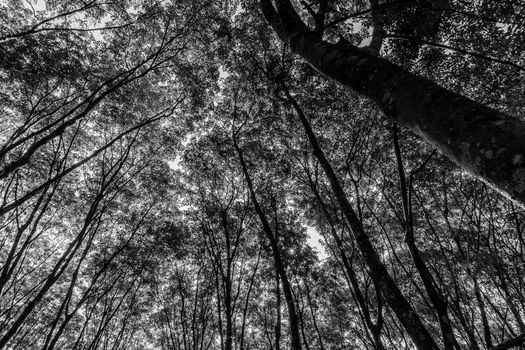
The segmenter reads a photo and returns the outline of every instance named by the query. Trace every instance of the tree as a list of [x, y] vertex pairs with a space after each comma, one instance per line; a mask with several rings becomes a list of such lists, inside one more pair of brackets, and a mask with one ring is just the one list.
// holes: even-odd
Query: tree
[[[268, 28], [255, 0], [183, 1], [140, 2], [125, 0], [75, 2], [5, 0], [0, 6], [0, 110], [2, 117], [0, 131], [0, 343], [5, 349], [173, 350], [404, 349], [413, 347], [452, 350], [523, 349], [525, 328], [525, 214], [520, 207], [464, 171], [402, 124], [382, 117], [390, 101], [375, 102], [319, 74]], [[398, 82], [405, 90], [393, 96], [394, 112], [409, 105], [410, 82], [423, 82], [435, 92], [431, 99], [456, 93], [511, 115], [522, 115], [524, 105], [521, 72], [525, 8], [513, 0], [457, 1], [294, 0], [268, 10], [286, 20], [285, 13], [297, 14], [312, 31], [292, 38], [292, 48], [307, 47], [304, 37], [324, 47], [359, 56], [351, 86], [372, 66], [393, 79], [376, 76], [361, 92], [379, 96]]]
[[479, 177], [522, 205], [525, 205], [525, 188], [523, 180], [525, 176], [524, 160], [525, 144], [525, 126], [521, 120], [504, 114], [451, 91], [442, 88], [427, 79], [419, 77], [385, 60], [375, 57], [351, 44], [342, 37], [334, 44], [324, 41], [304, 24], [289, 0], [278, 0], [276, 10], [269, 0], [260, 0], [261, 8], [265, 17], [282, 40], [287, 43], [292, 51], [300, 55], [313, 67], [331, 79], [362, 94], [375, 102], [388, 118], [410, 128], [417, 133], [466, 170]]

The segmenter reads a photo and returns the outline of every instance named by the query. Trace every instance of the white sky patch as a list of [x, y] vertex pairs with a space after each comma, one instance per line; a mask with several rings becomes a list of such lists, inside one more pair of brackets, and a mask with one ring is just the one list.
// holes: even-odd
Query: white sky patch
[[37, 12], [39, 12], [46, 11], [47, 7], [46, 2], [45, 0], [24, 0], [23, 4], [24, 6], [25, 7], [32, 10], [33, 9]]
[[217, 106], [222, 99], [223, 95], [222, 91], [225, 87], [225, 82], [226, 80], [231, 74], [222, 67], [224, 66], [219, 66], [218, 71], [219, 69], [219, 76], [217, 80], [218, 86], [219, 86], [219, 90], [215, 95], [213, 101], [214, 106]]
[[46, 2], [45, 0], [36, 0], [34, 7], [36, 11], [45, 11], [47, 9]]
[[313, 248], [317, 253], [320, 259], [323, 260], [327, 257], [327, 255], [324, 248], [321, 243], [322, 237], [318, 231], [314, 228], [309, 226], [307, 226], [306, 234], [307, 234], [309, 238], [308, 238], [307, 242], [309, 246]]
[[[180, 153], [175, 156], [175, 159], [167, 160], [165, 160], [170, 168], [175, 171], [183, 171], [183, 167], [179, 164], [182, 160], [182, 151], [176, 153]], [[191, 142], [193, 137], [197, 135], [196, 133], [189, 133], [185, 135], [184, 140], [181, 141], [182, 147], [183, 149]]]
[[93, 38], [97, 41], [102, 41], [104, 39], [102, 34], [101, 31], [97, 30], [98, 31], [94, 31], [92, 32]]
[[141, 6], [137, 5], [133, 5], [135, 6], [132, 6], [126, 11], [130, 14], [137, 15], [135, 14], [139, 13]]
[[[107, 26], [111, 19], [111, 15], [107, 14], [105, 16], [101, 18], [99, 22], [95, 23], [96, 22], [91, 21], [87, 24], [89, 29], [99, 28], [103, 28]], [[103, 33], [102, 35], [103, 30], [92, 30], [91, 33], [93, 37], [96, 41], [102, 41], [104, 40]]]
[[180, 164], [182, 157], [178, 155], [174, 160], [167, 161], [169, 168], [175, 171], [180, 171], [182, 170], [182, 166]]
[[[74, 24], [75, 23], [81, 27], [83, 27], [79, 24], [86, 23], [88, 29], [103, 28], [107, 26], [111, 20], [109, 13], [96, 22], [92, 20], [87, 21], [85, 12], [81, 11], [71, 16], [67, 16], [67, 18], [72, 19]], [[40, 12], [44, 12], [48, 10], [47, 7], [46, 0], [24, 0], [23, 3], [24, 7], [36, 13]], [[94, 39], [98, 41], [105, 40], [102, 34], [102, 30], [94, 30], [90, 32]], [[49, 24], [59, 24], [60, 22], [53, 21]], [[73, 24], [72, 27], [76, 27]]]
[[219, 74], [218, 83], [220, 88], [223, 89], [225, 81], [231, 74], [222, 67], [224, 66], [220, 66], [218, 70], [219, 70]]

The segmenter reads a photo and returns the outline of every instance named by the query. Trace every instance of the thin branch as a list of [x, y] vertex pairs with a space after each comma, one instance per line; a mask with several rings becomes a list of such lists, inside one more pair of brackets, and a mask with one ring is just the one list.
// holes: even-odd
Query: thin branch
[[518, 70], [525, 71], [525, 67], [519, 65], [508, 60], [504, 60], [491, 57], [478, 53], [459, 48], [444, 44], [429, 41], [420, 39], [412, 38], [396, 34], [386, 34], [385, 38], [389, 38], [403, 40], [413, 42], [430, 46], [435, 47], [441, 48], [454, 51], [485, 60], [502, 64], [511, 66], [518, 69]]
[[[348, 14], [329, 23], [325, 26], [325, 29], [335, 26], [335, 25], [353, 18], [372, 13], [373, 9], [372, 7], [367, 9], [349, 14]], [[379, 10], [384, 10], [389, 7], [405, 3], [409, 3], [412, 1], [406, 0], [401, 0], [399, 1], [394, 1], [386, 3], [381, 4], [377, 4], [376, 9]]]
[[65, 12], [43, 20], [35, 24], [29, 29], [25, 31], [5, 36], [0, 39], [2, 41], [26, 35], [35, 33], [39, 27], [46, 23], [53, 21], [60, 18], [69, 16], [78, 12], [86, 10], [95, 6], [97, 0], [92, 0], [92, 1], [79, 8]]
[[[45, 24], [60, 18], [69, 16], [78, 12], [84, 11], [97, 5], [109, 4], [107, 3], [103, 3], [95, 4], [96, 0], [92, 1], [79, 9], [72, 10], [46, 19], [33, 25], [30, 29], [20, 32], [0, 37], [0, 42], [14, 39], [43, 32], [52, 31], [62, 31], [85, 32], [119, 29], [127, 27], [136, 23], [152, 17], [158, 13], [151, 11], [144, 14], [129, 22], [119, 25], [109, 26], [105, 27], [89, 28], [60, 27], [52, 27], [38, 28]], [[158, 3], [153, 6], [153, 8], [157, 7]]]

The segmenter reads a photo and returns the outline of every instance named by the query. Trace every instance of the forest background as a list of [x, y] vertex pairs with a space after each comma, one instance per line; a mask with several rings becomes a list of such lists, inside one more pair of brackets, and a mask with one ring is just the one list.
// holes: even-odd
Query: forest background
[[250, 0], [83, 0], [1, 0], [0, 11], [0, 349], [164, 349], [168, 350], [329, 349], [525, 349], [525, 211], [525, 4], [509, 0], [354, 0], [262, 1]]

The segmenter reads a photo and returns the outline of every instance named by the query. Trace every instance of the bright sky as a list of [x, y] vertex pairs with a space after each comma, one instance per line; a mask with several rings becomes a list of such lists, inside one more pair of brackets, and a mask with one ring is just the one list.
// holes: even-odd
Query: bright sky
[[[42, 12], [47, 10], [46, 0], [23, 0], [24, 7], [30, 10], [37, 12]], [[93, 23], [88, 24], [88, 28], [102, 28], [109, 22], [111, 18], [109, 14], [100, 19], [100, 23], [91, 22]], [[102, 30], [96, 30], [91, 32], [95, 40], [99, 41], [104, 40], [102, 33]], [[84, 19], [84, 13], [81, 12], [74, 15], [76, 19], [82, 22]], [[137, 12], [136, 7], [130, 7], [129, 12], [132, 14]]]
[[175, 171], [183, 169], [181, 168], [183, 167], [179, 165], [181, 164], [179, 164], [182, 159], [182, 157], [178, 155], [177, 155], [175, 159], [173, 160], [167, 161], [168, 165], [171, 169]]
[[327, 257], [327, 255], [324, 248], [321, 243], [322, 237], [316, 229], [312, 227], [307, 227], [307, 231], [306, 232], [309, 238], [308, 238], [307, 242], [317, 253], [320, 259], [323, 260]]
[[31, 9], [31, 7], [34, 8], [35, 11], [45, 11], [46, 9], [46, 1], [44, 0], [24, 0], [24, 6], [27, 8]]

